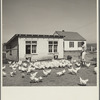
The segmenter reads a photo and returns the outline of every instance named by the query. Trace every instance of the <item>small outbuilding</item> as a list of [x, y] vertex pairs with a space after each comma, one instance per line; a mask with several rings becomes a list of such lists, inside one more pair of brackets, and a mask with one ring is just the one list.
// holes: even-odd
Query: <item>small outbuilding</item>
[[82, 37], [79, 33], [75, 32], [68, 32], [63, 30], [61, 31], [55, 31], [54, 35], [59, 36], [64, 36], [63, 40], [64, 39], [63, 45], [64, 47], [64, 51], [75, 51], [83, 49], [82, 48], [82, 42], [84, 42], [86, 46], [86, 39]]
[[55, 58], [63, 58], [64, 53], [63, 50], [63, 36], [48, 35], [44, 35], [28, 34], [15, 34], [6, 44], [6, 58], [10, 60], [14, 60], [16, 61], [20, 60], [24, 61], [28, 58], [30, 58], [31, 61], [36, 60], [50, 59]]

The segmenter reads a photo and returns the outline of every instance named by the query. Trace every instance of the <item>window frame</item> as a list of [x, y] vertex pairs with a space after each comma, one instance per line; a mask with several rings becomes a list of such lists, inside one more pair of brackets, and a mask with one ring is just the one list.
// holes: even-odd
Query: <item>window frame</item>
[[[69, 44], [69, 49], [70, 48], [74, 48], [74, 41], [70, 41]], [[70, 44], [71, 43], [73, 43], [73, 46], [71, 45]]]
[[[82, 41], [78, 41], [78, 48], [81, 48], [82, 47]], [[81, 45], [81, 46], [79, 46], [79, 42]]]
[[[25, 45], [25, 49], [27, 44], [28, 45], [30, 45], [30, 53], [28, 54], [36, 54], [37, 52], [37, 41], [30, 41], [25, 41], [26, 44]], [[33, 52], [33, 46], [36, 46], [36, 52]], [[26, 42], [30, 42], [30, 44], [26, 43]], [[34, 44], [33, 42], [34, 42], [36, 43]], [[27, 54], [27, 53], [26, 52], [26, 54]]]
[[[58, 41], [48, 41], [48, 51], [49, 53], [57, 53], [58, 52]], [[50, 49], [50, 46], [52, 46], [51, 49]], [[56, 49], [55, 49], [55, 46], [56, 46]], [[52, 51], [50, 52], [50, 50]], [[51, 43], [50, 43], [51, 42]], [[55, 51], [56, 50], [56, 51]]]

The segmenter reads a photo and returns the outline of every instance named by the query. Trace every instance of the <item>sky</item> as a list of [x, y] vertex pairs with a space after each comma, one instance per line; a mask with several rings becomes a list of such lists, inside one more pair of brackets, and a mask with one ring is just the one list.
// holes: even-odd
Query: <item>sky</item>
[[67, 31], [77, 32], [81, 35], [86, 39], [88, 43], [96, 43], [97, 41], [97, 13], [96, 0], [2, 0], [2, 32], [2, 36], [3, 43], [7, 42], [14, 34], [52, 34], [56, 31], [60, 31], [64, 30]]

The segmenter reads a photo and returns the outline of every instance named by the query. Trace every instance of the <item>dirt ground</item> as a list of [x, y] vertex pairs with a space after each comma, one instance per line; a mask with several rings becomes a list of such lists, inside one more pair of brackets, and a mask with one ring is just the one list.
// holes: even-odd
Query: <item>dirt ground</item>
[[[25, 78], [22, 78], [21, 76], [21, 72], [17, 70], [17, 74], [13, 77], [10, 77], [10, 73], [11, 69], [8, 66], [10, 65], [6, 64], [6, 66], [7, 66], [5, 70], [5, 71], [7, 74], [7, 76], [5, 77], [3, 77], [3, 86], [80, 86], [79, 83], [79, 77], [82, 77], [84, 79], [89, 79], [88, 84], [87, 82], [87, 86], [96, 86], [97, 84], [97, 75], [93, 73], [95, 72], [93, 72], [95, 65], [96, 67], [96, 60], [97, 56], [96, 53], [90, 53], [88, 52], [86, 56], [86, 61], [91, 63], [91, 66], [89, 68], [85, 67], [80, 66], [82, 67], [81, 68], [79, 72], [75, 75], [69, 74], [68, 69], [67, 67], [63, 68], [55, 68], [51, 69], [51, 74], [47, 77], [43, 77], [43, 81], [39, 83], [30, 83], [30, 75], [27, 75], [25, 72]], [[80, 61], [79, 57], [80, 53], [78, 52], [65, 52], [64, 58], [65, 57], [66, 59], [67, 55], [73, 56], [72, 57], [72, 58], [78, 60], [76, 61]], [[59, 71], [60, 71], [64, 69], [66, 69], [66, 71], [65, 75], [59, 77], [55, 74]], [[42, 70], [35, 70], [38, 71], [37, 77], [39, 76], [43, 76], [43, 74]], [[75, 67], [75, 65], [72, 66]]]

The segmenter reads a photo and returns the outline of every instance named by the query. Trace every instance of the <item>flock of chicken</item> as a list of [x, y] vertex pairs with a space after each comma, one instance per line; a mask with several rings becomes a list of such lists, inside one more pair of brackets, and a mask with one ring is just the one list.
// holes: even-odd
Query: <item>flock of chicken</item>
[[[30, 62], [28, 59], [26, 62], [18, 61], [19, 62], [14, 62], [8, 61], [9, 65], [9, 67], [13, 70], [10, 72], [10, 76], [13, 77], [18, 73], [16, 73], [18, 68], [19, 71], [21, 71], [22, 78], [26, 77], [25, 76], [25, 73], [23, 72], [25, 72], [30, 75], [30, 83], [36, 83], [41, 82], [43, 81], [43, 77], [46, 77], [51, 74], [52, 68], [64, 68], [64, 69], [56, 73], [57, 76], [61, 76], [65, 74], [66, 72], [65, 66], [66, 67], [68, 67], [68, 72], [73, 75], [77, 74], [81, 68], [81, 64], [75, 60], [70, 61], [68, 60], [63, 59], [61, 60], [54, 60], [50, 61], [46, 62], [48, 61], [44, 61], [38, 62], [40, 61]], [[79, 76], [80, 82], [79, 84], [82, 85], [87, 85], [87, 82], [90, 80], [86, 79], [85, 80], [80, 77]], [[43, 76], [38, 77], [36, 76], [38, 72], [37, 73], [36, 69], [40, 70], [41, 68], [43, 71]], [[2, 71], [3, 77], [6, 77], [7, 73], [5, 72], [6, 66], [3, 66]], [[85, 64], [88, 69], [90, 67], [90, 63], [87, 63]], [[94, 68], [94, 73], [97, 74], [97, 67]], [[73, 63], [78, 67], [74, 68], [73, 67]]]

